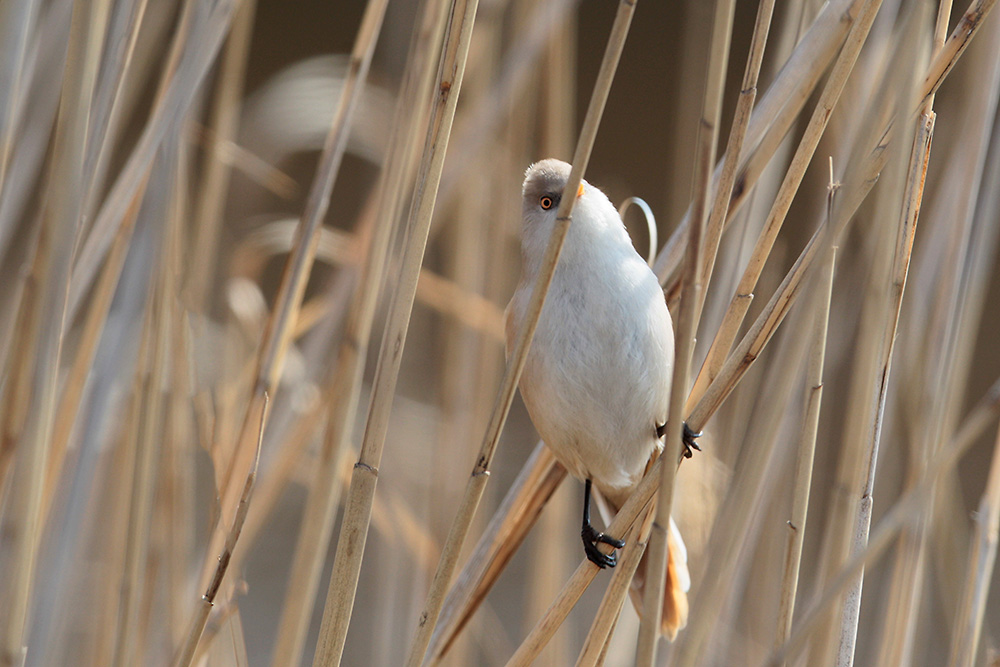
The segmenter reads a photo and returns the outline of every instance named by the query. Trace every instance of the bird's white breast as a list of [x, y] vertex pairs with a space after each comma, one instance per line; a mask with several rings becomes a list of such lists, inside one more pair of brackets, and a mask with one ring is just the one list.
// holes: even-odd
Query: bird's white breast
[[[673, 359], [673, 335], [670, 318], [658, 280], [633, 248], [610, 203], [598, 191], [601, 207], [582, 200], [578, 206], [539, 322], [520, 383], [522, 395], [537, 430], [565, 466], [578, 477], [591, 479], [606, 494], [629, 489], [638, 481], [654, 448], [660, 445], [654, 429], [666, 420]], [[510, 302], [508, 336], [519, 329], [525, 315], [534, 275], [526, 274]], [[608, 224], [608, 207], [614, 224]]]

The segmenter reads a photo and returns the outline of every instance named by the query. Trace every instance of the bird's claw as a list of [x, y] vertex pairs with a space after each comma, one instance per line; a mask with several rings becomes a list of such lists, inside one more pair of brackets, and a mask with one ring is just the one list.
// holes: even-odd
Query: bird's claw
[[597, 544], [602, 543], [607, 544], [619, 550], [625, 546], [625, 542], [614, 538], [598, 531], [588, 524], [582, 529], [582, 538], [586, 555], [588, 559], [600, 568], [614, 568], [617, 563], [617, 557], [615, 553], [605, 554], [599, 550]]
[[684, 450], [682, 454], [684, 458], [690, 458], [694, 455], [692, 450], [702, 451], [700, 447], [696, 442], [696, 438], [701, 437], [703, 433], [700, 431], [695, 433], [685, 422], [683, 425], [683, 434], [682, 441], [684, 446]]

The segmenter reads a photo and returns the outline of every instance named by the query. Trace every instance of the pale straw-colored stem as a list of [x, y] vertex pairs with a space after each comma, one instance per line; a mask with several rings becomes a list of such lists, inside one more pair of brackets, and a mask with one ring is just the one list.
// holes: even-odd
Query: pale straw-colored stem
[[419, 617], [417, 633], [411, 646], [407, 665], [417, 667], [422, 662], [462, 548], [486, 484], [500, 435], [508, 414], [542, 308], [571, 220], [572, 211], [577, 199], [575, 195], [588, 163], [600, 121], [635, 8], [635, 1], [621, 0], [574, 154], [572, 166], [557, 213], [557, 217], [528, 306], [524, 324], [516, 337], [483, 442], [444, 546], [439, 564], [430, 588], [424, 610]]
[[653, 506], [646, 511], [644, 520], [634, 525], [627, 538], [621, 561], [617, 564], [612, 574], [611, 580], [586, 636], [576, 662], [576, 667], [594, 667], [603, 664], [603, 657], [629, 592], [631, 583], [646, 548], [653, 522]]
[[[744, 154], [739, 160], [733, 187], [727, 206], [728, 212], [725, 222], [729, 221], [747, 200], [765, 167], [773, 156], [818, 83], [823, 73], [836, 55], [856, 17], [862, 0], [834, 0], [825, 4], [761, 99], [752, 110], [746, 132]], [[688, 229], [691, 220], [690, 208], [657, 257], [654, 269], [668, 295], [672, 294], [679, 284]], [[721, 177], [722, 164], [716, 167], [714, 183], [717, 187]]]
[[952, 471], [965, 453], [995, 420], [1000, 412], [1000, 380], [997, 380], [965, 418], [949, 444], [939, 449], [929, 463], [921, 480], [901, 496], [882, 518], [863, 549], [853, 554], [825, 588], [812, 599], [793, 627], [792, 633], [787, 642], [763, 663], [776, 667], [794, 658], [803, 647], [831, 604], [835, 603], [861, 570], [880, 556], [891, 543], [900, 530], [923, 511], [928, 511], [927, 506], [931, 496], [930, 491], [939, 480]]
[[[130, 665], [141, 659], [141, 631], [139, 620], [147, 574], [148, 551], [153, 519], [153, 505], [162, 461], [164, 400], [162, 389], [166, 380], [168, 358], [175, 324], [171, 316], [172, 301], [176, 294], [173, 265], [167, 260], [174, 250], [173, 245], [177, 241], [172, 225], [168, 224], [162, 240], [164, 251], [150, 288], [150, 311], [148, 321], [151, 338], [150, 360], [141, 364], [149, 364], [143, 370], [139, 424], [136, 445], [137, 451], [130, 498], [123, 585], [118, 613], [118, 631], [112, 665]], [[173, 141], [168, 142], [176, 158], [177, 144]]]
[[724, 224], [728, 216], [737, 167], [741, 157], [757, 92], [757, 85], [775, 2], [771, 0], [761, 0], [759, 4], [745, 70], [719, 177], [715, 189], [714, 198], [706, 227], [703, 244], [702, 277], [702, 292], [698, 308], [699, 320], [713, 272]]
[[556, 461], [550, 449], [539, 442], [508, 491], [462, 570], [457, 576], [444, 602], [437, 626], [431, 638], [428, 661], [434, 665], [442, 659], [454, 640], [491, 588], [536, 521], [543, 506], [567, 474], [566, 469]]
[[[334, 113], [315, 175], [296, 234], [291, 255], [287, 259], [273, 309], [265, 327], [253, 379], [253, 393], [242, 419], [242, 426], [238, 429], [234, 449], [221, 483], [220, 496], [224, 516], [236, 506], [241, 490], [242, 472], [250, 467], [254, 453], [255, 415], [253, 406], [265, 394], [273, 394], [283, 369], [286, 354], [303, 295], [315, 258], [319, 237], [318, 231], [326, 214], [332, 189], [347, 145], [351, 120], [361, 94], [384, 13], [386, 0], [370, 0], [361, 24], [340, 99]], [[221, 536], [217, 533], [210, 545], [208, 553], [217, 553]]]
[[833, 67], [823, 91], [796, 150], [732, 300], [692, 389], [693, 396], [700, 396], [716, 377], [742, 324], [750, 303], [747, 297], [753, 293], [765, 263], [789, 210], [832, 112], [840, 98], [842, 92], [881, 5], [881, 0], [866, 0], [849, 32], [845, 45]]
[[319, 665], [337, 665], [341, 660], [351, 616], [371, 515], [372, 503], [397, 379], [418, 279], [461, 85], [477, 6], [477, 0], [456, 0], [449, 13], [435, 86], [437, 97], [431, 112], [405, 235], [398, 282], [389, 306], [389, 314], [381, 345], [365, 431], [358, 461], [355, 465], [346, 503], [314, 664]]
[[960, 609], [953, 626], [949, 667], [972, 667], [976, 657], [997, 550], [998, 532], [1000, 528], [1000, 432], [998, 432], [986, 487], [975, 515], [973, 532], [970, 538], [968, 565]]
[[221, 232], [232, 166], [232, 162], [224, 157], [226, 146], [235, 143], [239, 123], [240, 103], [244, 88], [244, 81], [256, 10], [256, 0], [243, 0], [233, 19], [233, 25], [222, 55], [213, 104], [205, 135], [208, 145], [206, 161], [195, 209], [189, 273], [183, 286], [194, 306], [203, 307], [211, 290], [218, 244]]
[[[25, 630], [28, 620], [42, 529], [43, 494], [55, 417], [70, 270], [74, 242], [80, 227], [85, 184], [84, 161], [87, 137], [88, 111], [99, 69], [101, 50], [110, 3], [104, 0], [74, 4], [58, 116], [53, 137], [47, 190], [42, 203], [41, 228], [31, 265], [32, 301], [26, 304], [30, 332], [35, 332], [26, 349], [34, 367], [24, 365], [23, 386], [7, 387], [1, 408], [5, 413], [20, 403], [23, 431], [16, 425], [18, 482], [13, 489], [19, 496], [8, 500], [8, 507], [16, 507], [17, 516], [12, 516], [4, 568], [9, 586], [6, 592], [6, 611], [0, 624], [0, 665], [21, 663]], [[20, 398], [11, 398], [24, 391]]]
[[[684, 411], [692, 357], [703, 295], [703, 267], [705, 259], [702, 246], [710, 205], [713, 165], [717, 148], [718, 130], [735, 4], [732, 0], [720, 0], [716, 3], [704, 101], [698, 131], [695, 159], [693, 225], [688, 235], [688, 245], [675, 344], [675, 354], [667, 419], [668, 428], [662, 455], [669, 461], [680, 461], [684, 436]], [[668, 535], [677, 466], [669, 465], [662, 468], [655, 517], [652, 528], [643, 603], [643, 611], [637, 647], [637, 665], [651, 667], [655, 664], [661, 621], [668, 555]]]
[[[376, 306], [394, 222], [398, 217], [405, 183], [412, 177], [413, 156], [419, 147], [421, 115], [408, 113], [414, 108], [424, 108], [436, 71], [434, 58], [417, 58], [418, 39], [411, 42], [411, 69], [397, 104], [395, 130], [390, 141], [390, 159], [379, 185], [379, 212], [370, 239], [367, 259], [364, 263], [347, 320], [329, 392], [330, 399], [326, 429], [296, 543], [290, 579], [286, 592], [272, 662], [276, 665], [298, 665], [301, 660], [341, 495], [340, 472], [350, 445]], [[444, 9], [442, 4], [429, 4], [423, 23], [443, 28], [436, 9]]]
[[831, 247], [828, 251], [823, 274], [824, 286], [821, 291], [822, 299], [815, 315], [812, 347], [809, 353], [806, 377], [805, 412], [798, 444], [793, 486], [793, 498], [785, 556], [780, 605], [775, 646], [779, 647], [786, 642], [791, 632], [806, 525], [818, 425], [823, 393], [823, 371], [837, 249]]
[[[866, 425], [869, 441], [866, 456], [867, 471], [858, 513], [855, 519], [855, 537], [851, 552], [856, 553], [863, 549], [867, 541], [870, 528], [876, 466], [896, 332], [922, 196], [934, 124], [934, 116], [920, 116], [911, 149], [906, 181], [905, 197], [898, 226], [892, 263], [890, 293], [887, 305], [889, 309], [880, 346], [881, 372], [876, 373], [875, 404], [870, 412], [870, 422]], [[853, 665], [863, 584], [863, 568], [848, 592], [841, 621], [841, 633], [837, 656], [837, 666], [846, 667]]]
[[192, 619], [186, 638], [179, 651], [174, 663], [176, 667], [189, 667], [192, 663], [210, 613], [230, 563], [232, 554], [244, 525], [251, 499], [256, 478], [264, 429], [266, 422], [269, 404], [268, 394], [264, 393], [260, 399], [255, 398], [251, 405], [251, 409], [258, 418], [258, 428], [257, 441], [252, 464], [244, 482], [236, 508], [232, 526], [227, 533], [222, 551], [218, 555], [217, 564], [209, 584], [201, 598], [198, 609]]

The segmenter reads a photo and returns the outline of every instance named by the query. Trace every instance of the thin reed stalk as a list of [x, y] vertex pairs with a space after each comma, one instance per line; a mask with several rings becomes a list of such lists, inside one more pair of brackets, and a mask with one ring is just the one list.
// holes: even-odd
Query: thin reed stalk
[[973, 666], [976, 657], [997, 550], [998, 532], [1000, 528], [1000, 431], [995, 444], [986, 488], [981, 498], [974, 520], [974, 527], [969, 546], [968, 565], [960, 610], [954, 621], [949, 662], [949, 667]]
[[881, 4], [881, 0], [866, 0], [859, 11], [858, 18], [852, 26], [845, 45], [837, 59], [780, 187], [753, 252], [727, 311], [692, 390], [693, 396], [700, 396], [718, 374], [749, 308], [750, 300], [764, 265], [825, 129], [864, 44]]
[[[850, 29], [854, 25], [862, 0], [836, 0], [825, 4], [751, 114], [744, 141], [746, 148], [745, 153], [739, 161], [732, 190], [727, 207], [726, 223], [739, 211], [818, 83], [824, 71], [836, 55]], [[687, 234], [691, 219], [689, 210], [654, 261], [654, 270], [669, 296], [679, 285]], [[722, 165], [716, 167], [713, 185], [719, 186]]]
[[[812, 345], [807, 362], [805, 402], [806, 407], [798, 444], [793, 486], [793, 497], [782, 579], [781, 602], [777, 625], [775, 646], [779, 647], [785, 643], [790, 635], [797, 593], [803, 546], [807, 520], [817, 433], [823, 393], [823, 371], [837, 250], [832, 246], [828, 251], [823, 273], [823, 286], [820, 291], [822, 297], [815, 314], [812, 335]], [[831, 183], [830, 203], [828, 213], [832, 208], [834, 184]]]
[[715, 185], [714, 197], [705, 230], [702, 266], [702, 293], [698, 308], [699, 320], [713, 272], [724, 225], [728, 216], [737, 169], [744, 145], [757, 91], [757, 85], [774, 7], [774, 0], [762, 0], [759, 4], [744, 73], [718, 181]]
[[212, 285], [214, 261], [221, 231], [226, 198], [228, 192], [231, 172], [231, 161], [224, 158], [225, 146], [235, 140], [239, 123], [240, 101], [244, 88], [244, 83], [256, 8], [256, 0], [243, 0], [235, 14], [232, 27], [222, 54], [211, 114], [206, 129], [208, 145], [206, 165], [194, 213], [195, 224], [191, 247], [193, 255], [190, 265], [191, 270], [184, 287], [190, 294], [191, 303], [204, 305]]
[[574, 154], [572, 168], [558, 209], [556, 222], [545, 253], [526, 313], [524, 326], [515, 339], [505, 372], [484, 439], [442, 552], [441, 558], [429, 591], [426, 604], [418, 622], [417, 633], [411, 647], [407, 664], [411, 667], [416, 667], [422, 663], [463, 546], [489, 476], [489, 472], [503, 426], [506, 420], [527, 355], [570, 223], [576, 199], [573, 195], [579, 187], [590, 157], [600, 121], [635, 8], [635, 3], [622, 0], [618, 9]]
[[[710, 211], [712, 172], [717, 145], [723, 93], [735, 5], [732, 0], [719, 0], [716, 4], [702, 113], [699, 125], [695, 165], [692, 219], [695, 223], [688, 235], [687, 259], [682, 284], [679, 319], [676, 329], [675, 354], [667, 421], [669, 425], [662, 455], [669, 461], [681, 460], [686, 426], [683, 417], [700, 311], [703, 302], [704, 272], [706, 255], [714, 255], [714, 250], [702, 248]], [[650, 536], [650, 549], [643, 603], [643, 616], [637, 645], [637, 664], [646, 667], [655, 665], [658, 640], [661, 633], [661, 621], [668, 555], [668, 542], [677, 466], [670, 465], [662, 468], [656, 510]]]
[[[371, 0], [358, 33], [356, 51], [353, 55], [342, 93], [329, 128], [314, 178], [296, 234], [292, 252], [286, 261], [274, 307], [267, 321], [256, 361], [251, 394], [221, 485], [220, 492], [223, 516], [235, 508], [241, 496], [240, 473], [253, 465], [255, 421], [261, 403], [276, 390], [285, 364], [285, 359], [307, 282], [314, 262], [319, 239], [319, 230], [328, 208], [330, 196], [347, 144], [352, 117], [362, 90], [385, 10], [386, 0]], [[208, 553], [218, 552], [221, 533], [216, 532]], [[209, 574], [207, 560], [205, 575]]]
[[354, 602], [388, 422], [420, 269], [464, 72], [478, 0], [457, 0], [452, 6], [448, 16], [437, 77], [434, 88], [438, 93], [431, 112], [413, 199], [411, 204], [398, 283], [392, 297], [386, 329], [383, 336], [365, 431], [358, 462], [354, 467], [322, 622], [314, 665], [338, 665], [342, 656]]
[[[920, 477], [920, 470], [933, 451], [943, 442], [959, 408], [959, 386], [964, 385], [966, 376], [959, 349], [962, 328], [970, 327], [969, 317], [978, 319], [974, 309], [967, 306], [971, 281], [969, 267], [977, 264], [973, 257], [980, 252], [990, 253], [990, 244], [973, 243], [977, 223], [975, 209], [983, 179], [990, 133], [994, 126], [1000, 71], [995, 64], [997, 53], [995, 48], [992, 53], [976, 53], [975, 58], [988, 63], [982, 85], [971, 98], [967, 117], [979, 119], [978, 135], [982, 138], [968, 154], [962, 169], [955, 170], [965, 176], [953, 190], [959, 202], [958, 220], [951, 226], [946, 263], [942, 267], [937, 299], [927, 326], [927, 346], [920, 356], [930, 360], [927, 381], [945, 389], [925, 396], [921, 430], [924, 434], [913, 453], [907, 482], [912, 483]], [[910, 661], [922, 591], [921, 583], [926, 562], [931, 518], [923, 517], [918, 524], [903, 534], [898, 550], [890, 596], [892, 613], [887, 619], [880, 655], [894, 661]], [[940, 32], [941, 41], [948, 30], [945, 26]]]
[[227, 534], [223, 548], [218, 557], [218, 562], [209, 584], [201, 598], [197, 612], [193, 615], [185, 641], [181, 646], [174, 663], [178, 667], [189, 667], [192, 663], [210, 613], [212, 609], [231, 560], [232, 553], [238, 540], [247, 515], [255, 483], [269, 404], [269, 395], [264, 393], [262, 399], [253, 401], [252, 407], [259, 419], [259, 425], [256, 449], [250, 470], [247, 475], [237, 504], [233, 523]]
[[[336, 363], [336, 370], [330, 381], [327, 425], [298, 536], [289, 584], [286, 591], [273, 658], [273, 664], [296, 665], [300, 663], [341, 495], [339, 477], [353, 433], [354, 417], [360, 398], [362, 376], [389, 244], [402, 201], [403, 184], [410, 181], [423, 117], [415, 113], [408, 124], [403, 121], [411, 108], [425, 108], [434, 72], [433, 57], [418, 58], [422, 35], [415, 35], [411, 47], [413, 68], [408, 73], [396, 110], [396, 131], [389, 144], [394, 149], [379, 185], [379, 210], [346, 324]], [[443, 5], [427, 5], [423, 32], [441, 25], [439, 18]], [[359, 38], [354, 57], [371, 59], [371, 44], [363, 44]], [[436, 43], [441, 35], [430, 36], [429, 43]], [[381, 9], [369, 4], [369, 11], [384, 10], [384, 2]]]
[[30, 277], [37, 292], [26, 290], [22, 298], [32, 296], [32, 302], [26, 302], [28, 331], [37, 333], [37, 339], [31, 339], [26, 350], [15, 350], [32, 358], [33, 371], [20, 377], [26, 384], [7, 388], [3, 409], [10, 410], [11, 396], [21, 392], [30, 397], [30, 403], [23, 403], [23, 431], [18, 427], [19, 475], [21, 482], [16, 489], [21, 499], [16, 506], [17, 516], [11, 516], [14, 531], [7, 547], [11, 555], [4, 569], [10, 573], [11, 589], [7, 591], [8, 609], [0, 627], [0, 665], [16, 664], [20, 662], [34, 583], [38, 549], [41, 537], [44, 482], [51, 446], [51, 437], [57, 398], [70, 264], [75, 240], [80, 228], [85, 179], [84, 160], [87, 137], [87, 114], [99, 68], [102, 41], [110, 2], [104, 0], [75, 4], [60, 101], [60, 108], [54, 133], [48, 189], [42, 209], [41, 228], [34, 251]]
[[536, 521], [543, 506], [568, 473], [544, 444], [539, 441], [505, 496], [447, 595], [429, 646], [429, 663], [436, 664], [442, 659], [454, 640], [497, 579]]
[[[151, 337], [149, 358], [139, 360], [142, 371], [142, 401], [136, 445], [137, 451], [130, 499], [123, 585], [118, 613], [118, 630], [112, 664], [116, 666], [133, 664], [141, 653], [142, 633], [139, 623], [140, 609], [146, 599], [144, 590], [147, 579], [148, 554], [153, 518], [154, 499], [162, 458], [164, 419], [164, 398], [162, 390], [168, 370], [168, 359], [173, 336], [172, 300], [177, 296], [173, 267], [167, 259], [175, 249], [176, 234], [169, 223], [162, 239], [165, 251], [150, 283], [150, 313], [148, 322]], [[172, 140], [169, 150], [174, 153], [164, 170], [174, 170], [177, 146]]]
[[647, 512], [644, 520], [634, 525], [627, 538], [621, 561], [617, 564], [603, 598], [583, 643], [576, 663], [577, 667], [594, 667], [603, 664], [604, 655], [630, 589], [631, 583], [647, 545], [654, 518], [652, 506]]
[[916, 518], [930, 500], [930, 491], [937, 482], [954, 468], [966, 452], [1000, 414], [1000, 380], [997, 380], [964, 419], [950, 443], [939, 450], [929, 463], [925, 476], [914, 486], [902, 495], [883, 517], [861, 550], [853, 554], [823, 590], [814, 596], [796, 623], [787, 642], [770, 656], [765, 663], [776, 667], [795, 658], [804, 645], [829, 606], [834, 603], [862, 569], [876, 560], [888, 547], [901, 529]]
[[[851, 551], [856, 552], [865, 546], [870, 528], [875, 472], [896, 331], [922, 193], [934, 122], [933, 116], [922, 116], [915, 134], [907, 176], [906, 197], [898, 229], [892, 269], [892, 281], [888, 315], [880, 348], [881, 372], [876, 374], [876, 402], [867, 430], [871, 438], [866, 452], [867, 472], [855, 525], [855, 541]], [[838, 665], [848, 666], [853, 664], [863, 581], [862, 569], [848, 595], [842, 619], [840, 646], [838, 650]]]

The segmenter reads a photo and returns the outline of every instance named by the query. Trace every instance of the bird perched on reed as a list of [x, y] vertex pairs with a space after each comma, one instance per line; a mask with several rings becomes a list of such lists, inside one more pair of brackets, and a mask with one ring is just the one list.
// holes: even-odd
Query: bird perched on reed
[[[578, 190], [572, 220], [519, 383], [521, 395], [539, 435], [567, 470], [585, 482], [582, 533], [585, 554], [600, 567], [615, 567], [617, 555], [601, 553], [598, 543], [623, 548], [624, 541], [597, 531], [590, 523], [590, 498], [593, 485], [616, 512], [637, 486], [654, 452], [661, 450], [670, 394], [674, 349], [672, 322], [657, 277], [634, 248], [615, 208], [601, 190], [583, 181]], [[508, 355], [523, 322], [571, 168], [566, 162], [547, 158], [528, 168], [522, 188], [522, 276], [505, 314]], [[662, 630], [671, 640], [686, 622], [689, 579], [685, 546], [675, 524], [671, 520]], [[641, 600], [643, 561], [632, 585]], [[693, 448], [695, 435], [686, 430], [685, 444]]]

